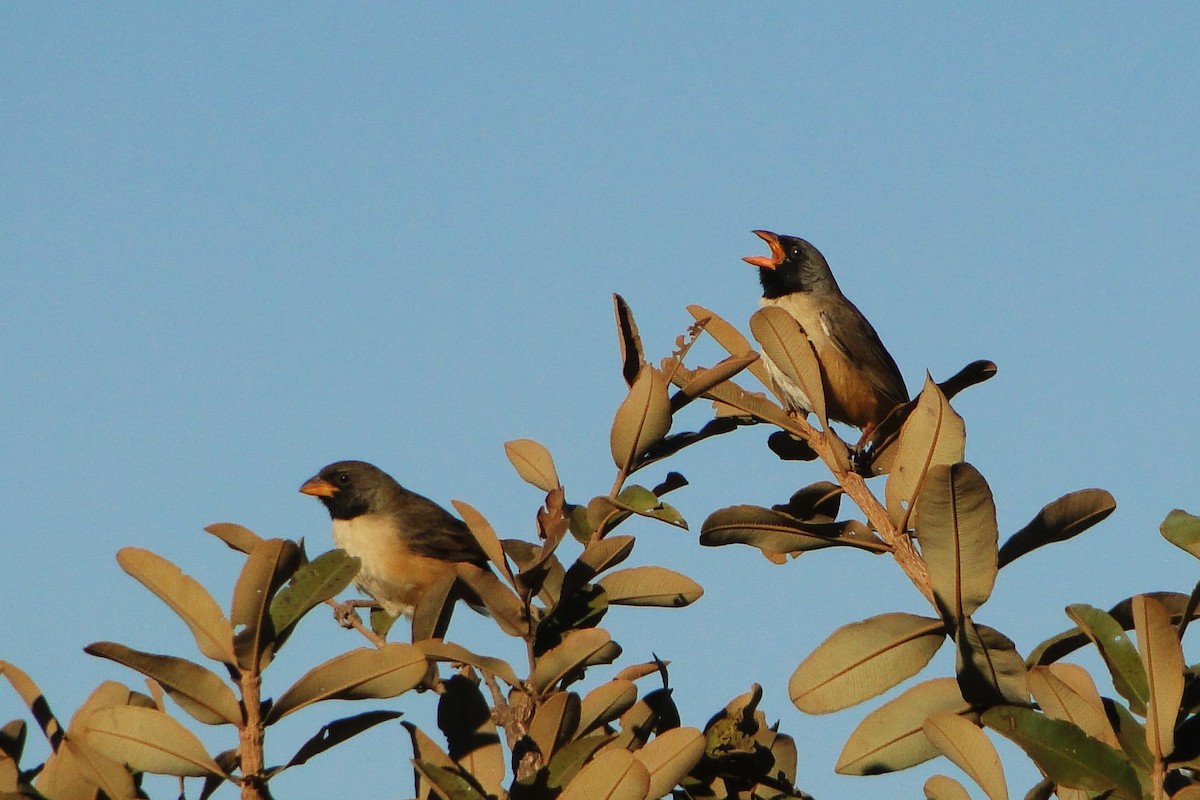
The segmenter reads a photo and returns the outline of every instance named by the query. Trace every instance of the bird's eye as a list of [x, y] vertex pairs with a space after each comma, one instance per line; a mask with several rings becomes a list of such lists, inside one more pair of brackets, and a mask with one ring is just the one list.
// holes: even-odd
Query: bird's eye
[[791, 252], [791, 256], [798, 258], [800, 258], [803, 254], [802, 248], [798, 247], [794, 247]]
[[344, 485], [348, 484], [350, 480], [350, 476], [346, 473], [339, 473], [336, 479], [338, 483]]

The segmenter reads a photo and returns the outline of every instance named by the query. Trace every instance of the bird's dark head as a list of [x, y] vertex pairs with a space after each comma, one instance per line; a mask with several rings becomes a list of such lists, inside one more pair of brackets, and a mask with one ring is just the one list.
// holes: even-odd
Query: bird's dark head
[[401, 491], [399, 485], [390, 475], [371, 464], [360, 461], [339, 461], [326, 466], [316, 475], [305, 482], [298, 490], [302, 493], [317, 497], [326, 507], [333, 519], [351, 519], [378, 509], [386, 498]]
[[811, 243], [797, 237], [783, 236], [764, 230], [757, 230], [753, 232], [767, 243], [771, 251], [771, 256], [749, 256], [742, 259], [748, 263], [758, 267], [764, 298], [775, 298], [796, 292], [837, 291], [837, 286], [825, 258]]

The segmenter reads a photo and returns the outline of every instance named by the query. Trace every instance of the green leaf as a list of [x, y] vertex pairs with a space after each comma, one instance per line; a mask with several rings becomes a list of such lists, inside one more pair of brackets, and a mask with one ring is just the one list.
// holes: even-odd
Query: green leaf
[[275, 538], [264, 541], [248, 556], [234, 588], [231, 612], [231, 622], [235, 631], [234, 648], [239, 668], [255, 673], [268, 663], [274, 647], [276, 631], [271, 623], [270, 608], [273, 597], [283, 583], [294, 574], [300, 563], [299, 548], [293, 541]]
[[532, 439], [517, 439], [504, 443], [505, 453], [520, 477], [527, 482], [545, 492], [553, 491], [560, 483], [552, 457], [548, 449]]
[[1108, 745], [1089, 736], [1072, 723], [1051, 719], [1031, 709], [1012, 706], [1000, 706], [988, 710], [981, 716], [984, 724], [1016, 743], [1056, 784], [1096, 792], [1115, 791], [1113, 796], [1135, 800], [1141, 797], [1141, 788], [1135, 772], [1123, 755]]
[[1148, 685], [1148, 698], [1146, 718], [1147, 745], [1156, 758], [1162, 760], [1175, 750], [1175, 727], [1184, 691], [1184, 656], [1177, 633], [1165, 608], [1153, 599], [1141, 595], [1133, 597], [1133, 613], [1140, 654]]
[[963, 461], [965, 450], [965, 425], [962, 418], [953, 410], [945, 396], [927, 374], [925, 384], [913, 410], [901, 428], [894, 461], [885, 486], [886, 505], [890, 517], [897, 528], [906, 529], [929, 470], [933, 465], [949, 465]]
[[1160, 532], [1169, 542], [1200, 559], [1200, 516], [1190, 514], [1180, 509], [1173, 509], [1160, 525]]
[[435, 765], [418, 759], [413, 759], [414, 767], [432, 786], [434, 791], [440, 796], [450, 800], [488, 800], [487, 796], [472, 782], [470, 775], [458, 767], [448, 768]]
[[1075, 604], [1067, 607], [1067, 614], [1074, 620], [1097, 647], [1110, 672], [1114, 687], [1129, 703], [1134, 713], [1144, 717], [1149, 699], [1149, 688], [1146, 673], [1137, 651], [1117, 620], [1102, 610], [1083, 604]]
[[152, 552], [138, 548], [126, 547], [117, 552], [117, 561], [125, 572], [140, 582], [161, 599], [188, 625], [202, 654], [211, 659], [236, 667], [238, 661], [234, 652], [232, 626], [210, 594], [196, 580], [182, 572], [176, 565]]
[[934, 465], [929, 469], [925, 486], [921, 494], [921, 509], [918, 530], [921, 554], [927, 566], [934, 595], [944, 613], [959, 623], [978, 609], [990, 596], [997, 574], [997, 551], [998, 529], [995, 506], [990, 489], [981, 474], [969, 463], [961, 462], [951, 465]]
[[629, 472], [643, 454], [668, 433], [671, 423], [670, 405], [667, 393], [667, 384], [662, 372], [646, 364], [639, 372], [631, 387], [628, 395], [616, 411], [610, 435], [610, 446], [613, 459], [618, 469]]
[[246, 554], [250, 553], [265, 540], [249, 529], [235, 523], [215, 523], [205, 527], [204, 530], [222, 540], [226, 545], [232, 549]]
[[851, 734], [839, 757], [835, 771], [847, 775], [870, 775], [902, 770], [928, 760], [938, 754], [938, 750], [927, 738], [922, 727], [924, 720], [934, 714], [945, 711], [966, 716], [971, 714], [970, 704], [963, 700], [957, 682], [952, 678], [939, 678], [915, 685], [868, 714]]
[[188, 777], [224, 774], [222, 770], [208, 754], [203, 745], [193, 734], [168, 715], [158, 710], [131, 706], [120, 706], [99, 710], [89, 715], [83, 726], [88, 745], [107, 757], [143, 772]]
[[336, 720], [325, 725], [303, 745], [281, 770], [304, 764], [313, 757], [383, 722], [390, 721], [401, 716], [401, 712], [382, 710], [376, 710]]
[[703, 595], [703, 587], [687, 576], [664, 567], [642, 566], [618, 570], [607, 574], [600, 578], [599, 583], [605, 590], [609, 604], [615, 605], [681, 607], [689, 605]]
[[605, 630], [597, 628], [569, 631], [563, 638], [562, 643], [548, 651], [537, 659], [532, 676], [533, 685], [537, 692], [542, 693], [584, 667], [593, 656], [606, 650], [611, 641], [610, 634]]
[[817, 647], [792, 674], [788, 687], [789, 696], [798, 709], [808, 714], [824, 714], [850, 707], [885, 691], [919, 672], [929, 661], [945, 639], [945, 625], [940, 620], [903, 613], [888, 613], [839, 628]]
[[666, 731], [653, 739], [635, 753], [634, 757], [646, 768], [650, 779], [649, 789], [645, 795], [648, 799], [667, 796], [697, 764], [705, 753], [705, 735], [696, 728], [682, 727]]
[[954, 713], [942, 712], [928, 717], [923, 724], [923, 731], [930, 742], [983, 789], [989, 800], [1007, 800], [1008, 794], [1002, 766], [996, 749], [976, 724]]
[[568, 783], [577, 775], [584, 765], [592, 759], [595, 753], [609, 744], [615, 737], [602, 731], [581, 737], [565, 744], [550, 757], [546, 770], [546, 784], [553, 789], [560, 789]]
[[1032, 521], [1006, 541], [999, 551], [999, 566], [1002, 567], [1024, 554], [1044, 545], [1069, 539], [1107, 518], [1116, 508], [1115, 498], [1108, 492], [1101, 489], [1083, 489], [1063, 496], [1042, 508]]
[[276, 595], [270, 604], [270, 615], [272, 627], [277, 633], [277, 647], [281, 645], [297, 622], [313, 608], [343, 591], [358, 573], [361, 565], [360, 558], [348, 556], [344, 550], [336, 549], [322, 554], [310, 562], [299, 567], [287, 584]]
[[407, 644], [389, 643], [379, 648], [359, 648], [335, 657], [312, 669], [281, 695], [269, 711], [266, 721], [269, 725], [297, 710], [315, 702], [332, 699], [350, 700], [367, 699], [381, 699], [394, 697], [416, 687], [425, 676], [428, 665], [425, 655], [419, 648]]
[[[828, 428], [825, 403], [824, 389], [820, 364], [807, 334], [792, 315], [782, 308], [767, 306], [752, 313], [749, 323], [752, 336], [759, 342], [765, 360], [774, 366], [785, 377], [802, 390], [822, 428]], [[772, 388], [782, 401], [786, 402], [784, 394], [778, 388], [774, 380], [769, 380], [766, 385]]]
[[645, 766], [630, 752], [618, 749], [606, 749], [585, 766], [565, 788], [559, 800], [646, 800], [650, 787], [650, 775]]
[[662, 502], [652, 491], [640, 486], [632, 485], [624, 488], [616, 498], [615, 505], [639, 515], [659, 520], [687, 530], [687, 523], [677, 510], [669, 504]]
[[232, 690], [219, 676], [198, 664], [178, 657], [141, 652], [113, 642], [97, 642], [85, 647], [84, 651], [91, 655], [111, 660], [131, 668], [156, 681], [189, 714], [202, 723], [241, 725], [243, 720], [240, 705]]

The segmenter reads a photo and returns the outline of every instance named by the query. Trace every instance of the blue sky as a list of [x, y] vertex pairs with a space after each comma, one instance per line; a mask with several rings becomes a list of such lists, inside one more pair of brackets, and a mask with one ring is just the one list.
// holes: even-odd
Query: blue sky
[[[914, 389], [979, 357], [998, 362], [999, 376], [955, 402], [968, 423], [968, 457], [990, 481], [1006, 535], [1063, 492], [1094, 485], [1112, 490], [1120, 507], [1100, 529], [1005, 568], [981, 620], [1006, 632], [1023, 652], [1069, 623], [1056, 609], [1079, 600], [1104, 607], [1139, 590], [1190, 590], [1196, 569], [1155, 530], [1171, 507], [1200, 508], [1196, 463], [1200, 176], [1200, 11], [1187, 4], [1070, 5], [686, 4], [299, 5], [8, 5], [0, 29], [0, 266], [0, 460], [9, 471], [0, 573], [7, 609], [1, 655], [29, 670], [64, 717], [104, 678], [136, 683], [134, 674], [80, 652], [95, 639], [190, 656], [187, 632], [113, 561], [122, 545], [159, 551], [227, 598], [239, 561], [200, 529], [221, 519], [328, 547], [325, 511], [295, 489], [324, 463], [346, 457], [370, 460], [432, 499], [470, 501], [505, 536], [531, 537], [539, 494], [516, 478], [501, 444], [528, 436], [550, 447], [574, 502], [609, 490], [608, 424], [623, 395], [610, 293], [631, 302], [650, 355], [667, 355], [697, 302], [743, 326], [758, 303], [757, 277], [739, 258], [765, 251], [752, 228], [804, 236], [824, 251], [847, 294], [869, 315]], [[805, 718], [786, 699], [786, 677], [834, 628], [886, 610], [926, 611], [890, 560], [827, 550], [775, 568], [750, 549], [700, 549], [695, 535], [708, 512], [735, 503], [771, 504], [824, 475], [816, 465], [777, 462], [757, 428], [697, 446], [669, 464], [692, 482], [672, 496], [693, 532], [641, 524], [634, 562], [667, 565], [696, 577], [707, 595], [685, 611], [614, 610], [606, 623], [631, 662], [667, 657], [686, 723], [697, 725], [756, 680], [766, 687], [764, 710], [799, 741], [802, 786], [819, 797], [916, 796], [933, 767], [866, 781], [831, 774], [840, 746], [864, 711]], [[393, 724], [278, 781], [277, 796], [395, 796], [410, 792], [407, 737]], [[274, 667], [277, 693], [312, 662], [359, 643], [318, 612]], [[479, 652], [512, 648], [501, 632], [461, 614], [455, 637]], [[278, 760], [344, 707], [311, 714], [278, 734]], [[396, 706], [431, 730], [431, 697], [403, 697]], [[1032, 783], [1032, 770], [1008, 750], [1016, 794]], [[0, 691], [0, 716], [21, 715], [15, 695]], [[232, 744], [202, 730], [214, 750]]]

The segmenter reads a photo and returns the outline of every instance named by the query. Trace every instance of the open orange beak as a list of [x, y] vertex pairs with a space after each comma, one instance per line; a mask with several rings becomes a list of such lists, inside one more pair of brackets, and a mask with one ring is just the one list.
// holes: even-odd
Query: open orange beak
[[300, 487], [299, 491], [307, 495], [318, 497], [333, 497], [338, 491], [338, 487], [318, 476], [315, 476], [307, 481]]
[[742, 259], [753, 266], [765, 269], [774, 269], [784, 260], [785, 256], [782, 246], [779, 241], [778, 235], [772, 232], [763, 230], [756, 230], [752, 232], [765, 241], [771, 249], [771, 257], [761, 256], [749, 256]]

